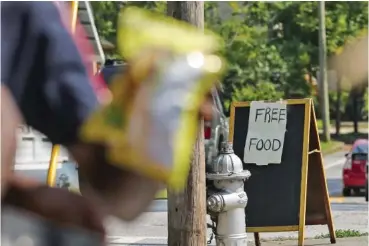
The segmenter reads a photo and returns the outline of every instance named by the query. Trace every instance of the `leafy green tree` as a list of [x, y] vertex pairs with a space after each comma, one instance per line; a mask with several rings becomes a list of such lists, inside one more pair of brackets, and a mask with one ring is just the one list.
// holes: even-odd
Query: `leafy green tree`
[[[318, 3], [293, 1], [285, 2], [236, 2], [205, 2], [205, 27], [220, 35], [227, 47], [221, 53], [228, 61], [228, 70], [222, 81], [225, 89], [226, 107], [233, 100], [250, 100], [288, 98], [296, 94], [303, 96], [313, 96], [310, 82], [315, 76], [319, 66], [318, 21]], [[328, 56], [341, 52], [344, 45], [350, 42], [361, 32], [368, 27], [368, 2], [351, 2], [337, 1], [335, 2], [326, 2], [326, 27]], [[127, 6], [138, 6], [162, 14], [166, 13], [166, 1], [143, 1], [139, 2], [113, 1], [101, 1], [92, 3], [99, 35], [112, 43], [116, 43], [116, 28], [119, 10]], [[351, 93], [344, 92], [342, 108], [348, 100], [346, 96]], [[330, 101], [334, 102], [336, 94], [331, 92]]]
[[[164, 14], [166, 10], [166, 3], [163, 1], [136, 1], [132, 2], [126, 1], [91, 1], [91, 5], [94, 13], [95, 23], [100, 37], [110, 42], [116, 46], [117, 26], [118, 18], [121, 9], [130, 6], [134, 6], [143, 8], [151, 10], [155, 12]], [[111, 57], [120, 57], [116, 49], [111, 54], [107, 54]]]
[[121, 1], [90, 1], [93, 10], [95, 23], [100, 37], [106, 39], [106, 40], [115, 44], [116, 42], [116, 36], [117, 22], [120, 9], [123, 4]]
[[[319, 58], [318, 51], [319, 47], [318, 40], [318, 26], [317, 2], [285, 2], [269, 11], [276, 11], [275, 18], [271, 18], [274, 23], [270, 25], [281, 27], [271, 31], [271, 42], [276, 45], [289, 65], [290, 77], [286, 79], [292, 90], [296, 90], [305, 91], [305, 95], [309, 97], [309, 90], [300, 90], [306, 88], [306, 81], [300, 76], [306, 73], [315, 76], [319, 66]], [[353, 40], [361, 33], [363, 29], [367, 29], [368, 19], [368, 2], [345, 2], [326, 2], [326, 27], [328, 55], [330, 56], [341, 52], [343, 45], [348, 43]], [[331, 99], [336, 97], [335, 93], [331, 93]], [[331, 111], [336, 110], [332, 107]], [[287, 92], [285, 96], [289, 96]], [[347, 98], [346, 102], [350, 102]], [[335, 105], [331, 103], [331, 107]]]
[[275, 45], [268, 44], [268, 28], [259, 24], [264, 21], [264, 17], [261, 13], [266, 7], [265, 3], [246, 3], [231, 2], [228, 7], [231, 11], [231, 15], [225, 17], [222, 11], [223, 5], [219, 9], [220, 3], [210, 3], [206, 2], [205, 7], [206, 27], [218, 34], [223, 38], [226, 45], [223, 55], [227, 58], [228, 66], [228, 72], [223, 80], [224, 90], [225, 88], [226, 109], [232, 100], [243, 101], [248, 100], [277, 99], [283, 96], [282, 92], [285, 82], [285, 75], [288, 74], [287, 64], [281, 56]]

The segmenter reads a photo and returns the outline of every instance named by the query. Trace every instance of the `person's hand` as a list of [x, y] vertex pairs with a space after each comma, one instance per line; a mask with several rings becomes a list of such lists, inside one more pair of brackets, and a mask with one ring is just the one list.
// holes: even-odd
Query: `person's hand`
[[28, 188], [10, 186], [10, 187], [3, 200], [3, 205], [8, 205], [22, 209], [32, 213], [60, 226], [73, 227], [81, 228], [101, 235], [102, 243], [104, 240], [105, 233], [103, 223], [103, 218], [97, 208], [93, 203], [89, 202], [86, 198], [63, 189], [44, 186], [32, 186]]

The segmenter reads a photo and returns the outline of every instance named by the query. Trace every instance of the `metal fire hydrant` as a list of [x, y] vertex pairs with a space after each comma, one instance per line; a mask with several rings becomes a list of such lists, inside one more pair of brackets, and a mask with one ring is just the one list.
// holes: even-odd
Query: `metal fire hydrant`
[[234, 154], [232, 143], [224, 142], [219, 155], [208, 169], [206, 176], [208, 185], [207, 188], [207, 209], [212, 221], [215, 225], [213, 229], [217, 246], [247, 246], [247, 241], [245, 209], [248, 199], [244, 189], [244, 183], [251, 175], [248, 170], [243, 170], [243, 165], [241, 159]]

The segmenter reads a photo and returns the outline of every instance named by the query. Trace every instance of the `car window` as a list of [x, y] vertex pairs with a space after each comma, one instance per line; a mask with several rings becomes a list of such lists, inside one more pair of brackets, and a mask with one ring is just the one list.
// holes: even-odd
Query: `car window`
[[355, 154], [367, 154], [368, 152], [368, 144], [361, 144], [357, 145], [353, 148], [352, 153]]

